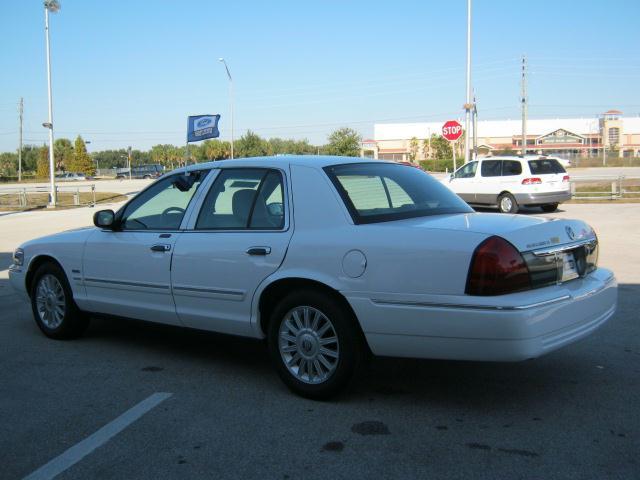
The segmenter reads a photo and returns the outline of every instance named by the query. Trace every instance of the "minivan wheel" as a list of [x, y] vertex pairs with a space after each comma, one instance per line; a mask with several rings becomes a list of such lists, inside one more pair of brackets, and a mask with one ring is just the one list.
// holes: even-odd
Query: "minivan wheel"
[[268, 328], [268, 345], [271, 358], [278, 374], [284, 383], [294, 392], [304, 397], [319, 400], [329, 398], [345, 388], [362, 362], [364, 354], [363, 343], [359, 331], [351, 314], [345, 310], [329, 295], [313, 290], [302, 290], [288, 295], [279, 302], [273, 311]]
[[500, 195], [498, 202], [498, 206], [501, 213], [513, 213], [513, 214], [517, 213], [519, 208], [514, 196], [508, 193]]
[[553, 212], [557, 210], [559, 204], [557, 203], [551, 203], [553, 204], [549, 204], [541, 205], [541, 208], [543, 211], [548, 213]]
[[66, 339], [78, 337], [85, 331], [89, 323], [89, 319], [75, 304], [69, 284], [63, 270], [57, 265], [53, 263], [44, 263], [35, 273], [30, 292], [32, 311], [37, 325], [46, 336], [56, 339]]

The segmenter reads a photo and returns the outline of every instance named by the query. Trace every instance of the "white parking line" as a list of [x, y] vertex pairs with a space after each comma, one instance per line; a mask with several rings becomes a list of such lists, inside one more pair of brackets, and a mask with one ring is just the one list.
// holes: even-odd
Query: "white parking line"
[[172, 393], [156, 392], [130, 409], [85, 439], [70, 448], [60, 455], [36, 470], [24, 478], [24, 480], [39, 480], [52, 479], [79, 461], [109, 440], [152, 409], [168, 398], [172, 396]]

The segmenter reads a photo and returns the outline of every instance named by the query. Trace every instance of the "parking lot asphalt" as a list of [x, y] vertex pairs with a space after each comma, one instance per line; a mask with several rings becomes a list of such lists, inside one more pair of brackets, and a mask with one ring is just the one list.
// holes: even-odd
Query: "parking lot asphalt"
[[[583, 218], [597, 229], [601, 243], [601, 265], [614, 269], [621, 283], [619, 310], [613, 319], [587, 339], [536, 360], [508, 364], [388, 359], [376, 358], [349, 391], [331, 402], [315, 402], [290, 395], [270, 367], [265, 346], [257, 341], [129, 321], [94, 320], [85, 337], [72, 341], [50, 341], [41, 334], [32, 319], [30, 309], [7, 288], [6, 276], [0, 275], [0, 324], [4, 328], [0, 340], [0, 450], [3, 460], [0, 478], [23, 478], [89, 438], [156, 393], [172, 394], [110, 437], [60, 473], [60, 479], [209, 478], [311, 479], [318, 478], [520, 478], [631, 479], [640, 477], [640, 331], [640, 283], [638, 243], [640, 232], [640, 205], [630, 205], [567, 205], [551, 216]], [[11, 240], [0, 238], [0, 273], [11, 263], [8, 244], [21, 239], [15, 231]], [[0, 232], [18, 217], [0, 217]], [[76, 222], [89, 223], [78, 212]]]

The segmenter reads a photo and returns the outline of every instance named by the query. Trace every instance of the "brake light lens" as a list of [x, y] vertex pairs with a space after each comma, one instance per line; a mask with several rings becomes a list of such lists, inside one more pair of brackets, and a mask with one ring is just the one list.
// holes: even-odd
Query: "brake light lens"
[[473, 255], [467, 281], [466, 293], [470, 295], [479, 295], [484, 296], [499, 295], [531, 289], [531, 280], [527, 266], [520, 252], [510, 243], [501, 237], [493, 236], [482, 242], [476, 249]]
[[531, 178], [526, 178], [521, 181], [522, 185], [528, 185], [537, 184], [541, 184], [542, 182], [541, 178], [533, 177]]
[[570, 181], [570, 177], [569, 175], [565, 175], [564, 177], [563, 175], [563, 180], [561, 181], [565, 182], [569, 182]]

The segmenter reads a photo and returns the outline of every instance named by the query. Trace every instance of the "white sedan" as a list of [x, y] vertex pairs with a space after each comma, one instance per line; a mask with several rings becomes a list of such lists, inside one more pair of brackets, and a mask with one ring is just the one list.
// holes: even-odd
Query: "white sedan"
[[615, 313], [618, 287], [612, 271], [597, 266], [598, 240], [592, 229], [582, 221], [476, 213], [447, 188], [419, 169], [392, 163], [335, 157], [288, 156], [234, 160], [194, 165], [164, 175], [117, 211], [101, 210], [94, 215], [95, 226], [28, 241], [15, 251], [10, 276], [13, 287], [30, 301], [36, 323], [47, 336], [58, 339], [79, 336], [87, 327], [91, 314], [103, 314], [265, 339], [277, 372], [290, 389], [310, 398], [325, 398], [344, 388], [368, 353], [387, 356], [492, 361], [515, 361], [537, 357], [591, 334]]

